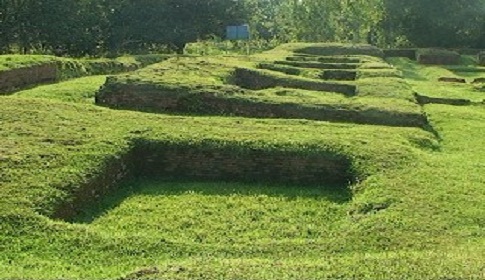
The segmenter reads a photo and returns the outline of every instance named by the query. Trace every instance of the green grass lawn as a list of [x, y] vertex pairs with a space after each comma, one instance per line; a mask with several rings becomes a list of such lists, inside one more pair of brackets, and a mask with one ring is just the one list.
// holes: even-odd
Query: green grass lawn
[[[11, 96], [0, 97], [0, 273], [0, 279], [159, 279], [462, 279], [485, 279], [485, 172], [485, 107], [480, 105], [467, 106], [427, 105], [423, 107], [438, 136], [419, 128], [335, 123], [295, 119], [258, 119], [215, 116], [209, 117], [156, 114], [106, 109], [90, 104], [96, 88], [105, 78], [100, 76], [40, 87]], [[186, 147], [209, 147], [234, 151], [241, 154], [256, 150], [270, 154], [282, 152], [308, 156], [336, 153], [348, 157], [357, 180], [348, 185], [251, 183], [186, 180], [175, 178], [140, 177], [125, 181], [118, 189], [98, 200], [85, 204], [81, 215], [64, 220], [50, 218], [58, 206], [72, 199], [73, 191], [104, 170], [108, 163], [122, 157], [140, 140]], [[392, 88], [400, 101], [408, 100], [417, 84], [411, 74], [419, 65], [403, 65], [396, 62], [406, 79], [394, 85], [378, 83], [376, 87]], [[372, 95], [372, 82], [388, 79], [382, 77], [365, 79], [368, 83], [358, 97], [385, 104], [391, 96]], [[281, 98], [298, 98], [309, 104], [318, 102], [321, 97], [301, 91], [303, 97], [281, 96]], [[419, 69], [414, 73], [430, 84], [437, 84]], [[278, 95], [269, 90], [258, 97], [276, 100]]]
[[35, 55], [0, 55], [0, 71], [6, 71], [12, 69], [25, 67], [42, 64], [52, 62], [56, 62], [57, 58], [53, 56]]
[[23, 98], [41, 98], [58, 100], [67, 102], [84, 103], [89, 103], [93, 104], [96, 91], [106, 82], [106, 76], [101, 75], [99, 76], [92, 76], [70, 80], [54, 84], [44, 85], [30, 89], [17, 92], [13, 95]]
[[[390, 58], [389, 61], [402, 71], [408, 83], [413, 86], [414, 90], [420, 94], [431, 97], [454, 99], [466, 99], [475, 102], [482, 102], [485, 98], [485, 92], [470, 83], [476, 78], [485, 78], [485, 72], [482, 67], [478, 67], [473, 65], [453, 66], [442, 67], [440, 66], [427, 66], [419, 64], [406, 58]], [[455, 83], [438, 82], [439, 77], [453, 77], [466, 79], [467, 84]], [[471, 62], [465, 61], [466, 65]]]

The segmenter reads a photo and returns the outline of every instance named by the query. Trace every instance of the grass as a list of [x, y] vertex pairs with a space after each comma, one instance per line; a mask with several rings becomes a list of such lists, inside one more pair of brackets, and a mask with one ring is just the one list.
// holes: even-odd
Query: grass
[[51, 63], [56, 61], [56, 58], [54, 56], [34, 55], [0, 55], [0, 71], [6, 71], [12, 69], [25, 67], [42, 64], [47, 63]]
[[330, 43], [291, 43], [289, 44], [284, 44], [277, 47], [270, 51], [271, 53], [280, 54], [288, 54], [295, 53], [307, 55], [327, 56], [340, 55], [366, 55], [378, 57], [383, 57], [383, 52], [379, 49], [375, 47], [369, 45], [361, 44], [352, 44]]
[[[294, 58], [301, 58], [295, 52], [300, 50], [291, 45], [278, 48], [287, 50], [283, 55], [279, 53], [278, 49], [249, 57], [225, 56], [175, 58], [129, 74], [112, 77], [98, 95], [101, 104], [111, 107], [154, 112], [193, 114], [235, 115], [257, 117], [262, 115], [249, 112], [247, 107], [258, 107], [262, 111], [273, 109], [265, 115], [280, 118], [303, 118], [319, 120], [355, 122], [357, 117], [361, 123], [422, 126], [423, 121], [397, 121], [388, 122], [376, 121], [374, 117], [385, 119], [406, 119], [408, 115], [423, 120], [421, 108], [416, 103], [411, 87], [402, 79], [402, 73], [378, 57], [366, 55], [302, 56], [305, 61], [294, 61]], [[351, 65], [354, 69], [356, 81], [339, 81], [321, 79], [328, 67], [347, 67]], [[161, 100], [170, 100], [174, 99], [179, 106], [174, 109]], [[204, 101], [207, 95], [220, 102], [213, 106]], [[358, 115], [352, 118], [334, 116], [340, 112], [351, 112], [347, 115]], [[293, 114], [284, 112], [297, 110], [288, 107], [298, 108], [301, 112]], [[328, 63], [329, 62], [350, 61], [354, 63]], [[350, 54], [360, 49], [351, 48]], [[321, 113], [313, 113], [317, 108]], [[119, 95], [122, 100], [116, 101]], [[369, 50], [364, 48], [364, 54]], [[230, 109], [236, 107], [241, 109]]]
[[[465, 66], [469, 69], [474, 69], [478, 72], [467, 72], [457, 71], [457, 69], [463, 69], [464, 65], [455, 67], [449, 66], [444, 67], [440, 66], [424, 66], [405, 58], [389, 58], [388, 60], [402, 71], [408, 83], [413, 87], [415, 91], [423, 95], [434, 97], [453, 99], [466, 99], [475, 102], [480, 102], [485, 99], [484, 94], [480, 89], [470, 83], [475, 78], [485, 77], [485, 73], [480, 72], [481, 68], [476, 66]], [[463, 78], [467, 80], [468, 84], [448, 83], [439, 83], [438, 80], [441, 77], [450, 77]]]
[[[27, 68], [36, 65], [41, 65], [49, 63], [57, 66], [57, 77], [52, 77], [52, 80], [59, 81], [93, 75], [104, 75], [113, 74], [130, 71], [168, 59], [171, 56], [163, 55], [153, 55], [145, 55], [125, 56], [111, 59], [105, 58], [82, 58], [78, 59], [52, 56], [46, 55], [0, 55], [0, 72], [5, 71], [22, 68]], [[34, 85], [20, 85], [21, 87], [32, 86]]]
[[[111, 110], [94, 106], [82, 98], [67, 103], [53, 93], [31, 99], [27, 93], [1, 98], [0, 119], [0, 249], [0, 278], [39, 279], [261, 279], [483, 279], [485, 275], [485, 223], [483, 162], [485, 162], [484, 141], [485, 106], [465, 106], [427, 105], [423, 108], [440, 139], [419, 128], [375, 126], [301, 120], [182, 116]], [[127, 181], [115, 192], [86, 206], [84, 214], [70, 222], [48, 218], [58, 205], [69, 200], [73, 190], [103, 170], [107, 163], [123, 156], [138, 139], [184, 146], [203, 146], [244, 152], [255, 150], [315, 155], [333, 152], [347, 156], [360, 180], [348, 186], [305, 185], [223, 182], [215, 181], [205, 182], [163, 178], [137, 178]], [[372, 95], [372, 81], [383, 81], [382, 86], [404, 102], [417, 83], [438, 84], [429, 76], [443, 69], [433, 70], [397, 59], [392, 61], [404, 73], [405, 81], [398, 77], [391, 83], [384, 77], [359, 80], [368, 82], [367, 95], [358, 97], [384, 102], [393, 98]], [[312, 92], [296, 91], [304, 97], [278, 95], [280, 99], [303, 98], [301, 102], [316, 103], [321, 97]], [[81, 89], [80, 83], [71, 82], [58, 85], [67, 93]], [[279, 89], [264, 91], [260, 98], [277, 99]], [[94, 87], [84, 89], [86, 96], [93, 96]], [[225, 73], [225, 67], [215, 68], [216, 73]], [[327, 93], [338, 102], [341, 97]]]
[[102, 75], [98, 76], [92, 76], [75, 79], [53, 84], [39, 86], [34, 88], [17, 92], [14, 95], [18, 97], [27, 98], [38, 98], [53, 99], [67, 102], [84, 103], [88, 103], [93, 104], [96, 91], [106, 82], [106, 76]]

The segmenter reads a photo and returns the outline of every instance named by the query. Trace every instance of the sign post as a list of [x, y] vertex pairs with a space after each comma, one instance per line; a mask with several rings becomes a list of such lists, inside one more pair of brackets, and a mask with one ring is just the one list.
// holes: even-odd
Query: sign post
[[239, 40], [246, 41], [247, 53], [248, 56], [250, 53], [250, 47], [249, 43], [251, 35], [249, 25], [245, 24], [244, 25], [232, 26], [227, 26], [226, 29], [226, 38], [229, 40]]

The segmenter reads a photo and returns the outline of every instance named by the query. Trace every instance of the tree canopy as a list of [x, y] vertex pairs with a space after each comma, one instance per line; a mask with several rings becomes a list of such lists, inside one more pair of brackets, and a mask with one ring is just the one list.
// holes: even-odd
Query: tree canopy
[[0, 53], [41, 51], [74, 55], [96, 55], [110, 53], [170, 50], [181, 52], [186, 43], [201, 39], [224, 36], [225, 26], [246, 23], [250, 24], [255, 38], [279, 40], [283, 42], [294, 41], [322, 41], [365, 42], [384, 47], [414, 46], [419, 47], [464, 47], [485, 48], [485, 0], [276, 0], [64, 0], [1, 0], [0, 5]]

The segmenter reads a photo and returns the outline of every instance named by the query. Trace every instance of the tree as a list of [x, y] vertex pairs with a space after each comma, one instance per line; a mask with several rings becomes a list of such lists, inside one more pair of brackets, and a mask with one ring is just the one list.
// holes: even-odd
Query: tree
[[111, 31], [109, 45], [112, 50], [133, 50], [146, 48], [155, 45], [166, 45], [181, 53], [187, 43], [199, 39], [203, 39], [211, 35], [222, 36], [224, 35], [226, 25], [243, 23], [246, 19], [246, 11], [244, 3], [240, 1], [214, 0], [126, 0], [114, 8], [110, 19]]
[[473, 45], [482, 30], [482, 25], [484, 18], [485, 0], [442, 0], [438, 3], [434, 0], [410, 0], [406, 1], [394, 0], [385, 0], [384, 5], [385, 11], [384, 32], [388, 34], [396, 34], [397, 31], [402, 34], [414, 45], [421, 47], [465, 47]]

